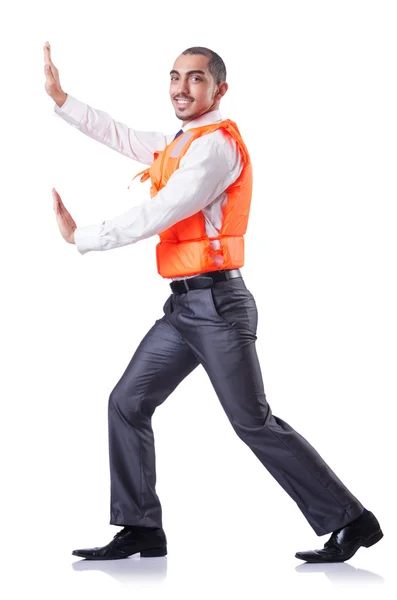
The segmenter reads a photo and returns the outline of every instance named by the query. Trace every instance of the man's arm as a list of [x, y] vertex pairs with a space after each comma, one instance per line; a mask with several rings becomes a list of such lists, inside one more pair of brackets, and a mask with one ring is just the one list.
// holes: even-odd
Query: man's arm
[[212, 202], [234, 182], [242, 171], [242, 162], [237, 144], [230, 136], [219, 130], [195, 140], [181, 160], [180, 165], [157, 195], [145, 202], [112, 219], [103, 221], [99, 224], [83, 227], [77, 227], [73, 234], [77, 249], [82, 254], [92, 251], [103, 251], [135, 243], [159, 233], [178, 222], [202, 210]]
[[154, 151], [162, 150], [173, 139], [172, 135], [167, 136], [159, 132], [144, 132], [136, 131], [115, 120], [107, 113], [93, 108], [66, 93], [61, 86], [59, 72], [52, 61], [50, 43], [46, 42], [44, 46], [44, 60], [45, 90], [55, 103], [54, 107], [55, 115], [60, 117], [90, 137], [131, 158], [146, 165], [152, 164]]
[[54, 105], [54, 113], [89, 137], [106, 145], [112, 149], [130, 158], [146, 165], [151, 165], [153, 161], [153, 155], [155, 151], [163, 150], [166, 145], [173, 139], [172, 135], [167, 136], [160, 132], [149, 132], [137, 131], [114, 119], [106, 112], [91, 107], [67, 93], [66, 99], [60, 107], [57, 101]]

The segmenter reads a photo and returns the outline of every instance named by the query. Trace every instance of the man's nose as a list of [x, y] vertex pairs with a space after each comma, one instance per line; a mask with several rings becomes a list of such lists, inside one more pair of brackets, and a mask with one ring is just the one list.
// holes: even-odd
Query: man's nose
[[189, 95], [189, 88], [188, 83], [186, 80], [182, 79], [180, 79], [177, 86], [177, 92], [178, 96], [180, 94]]

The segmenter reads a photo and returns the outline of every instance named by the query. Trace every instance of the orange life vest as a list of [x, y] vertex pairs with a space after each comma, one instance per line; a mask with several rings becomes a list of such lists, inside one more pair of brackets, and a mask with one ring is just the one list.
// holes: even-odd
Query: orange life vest
[[[151, 167], [137, 174], [133, 179], [141, 175], [141, 182], [151, 179], [150, 193], [152, 198], [166, 185], [169, 178], [179, 166], [180, 161], [194, 140], [201, 136], [222, 128], [235, 139], [242, 153], [243, 167], [240, 175], [236, 181], [226, 189], [227, 199], [224, 205], [222, 224], [218, 236], [208, 237], [205, 230], [205, 223], [202, 211], [180, 221], [159, 234], [160, 240], [156, 247], [157, 270], [162, 277], [167, 278], [190, 276], [208, 271], [241, 268], [244, 264], [244, 237], [248, 222], [252, 190], [252, 168], [248, 151], [242, 139], [236, 124], [229, 119], [220, 122], [189, 129], [175, 139], [162, 150], [154, 153], [154, 160]], [[223, 256], [223, 262], [219, 268], [215, 259], [216, 254]], [[215, 250], [209, 243], [218, 239], [221, 247]]]

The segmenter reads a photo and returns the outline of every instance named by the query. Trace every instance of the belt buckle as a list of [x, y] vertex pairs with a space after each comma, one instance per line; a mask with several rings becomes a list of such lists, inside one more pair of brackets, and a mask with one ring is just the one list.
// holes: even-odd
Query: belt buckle
[[[185, 289], [185, 293], [191, 290], [202, 289], [210, 287], [214, 284], [214, 280], [209, 276], [202, 276], [198, 275], [192, 278], [185, 278], [180, 281], [183, 285]], [[203, 278], [207, 280], [205, 283], [209, 285], [201, 285], [199, 284], [190, 286], [189, 283], [192, 279], [197, 281], [196, 277], [199, 278]]]
[[210, 276], [204, 275], [206, 276], [200, 275], [196, 278], [196, 282], [190, 289], [196, 290], [199, 289], [206, 289], [212, 287], [214, 283], [214, 281]]

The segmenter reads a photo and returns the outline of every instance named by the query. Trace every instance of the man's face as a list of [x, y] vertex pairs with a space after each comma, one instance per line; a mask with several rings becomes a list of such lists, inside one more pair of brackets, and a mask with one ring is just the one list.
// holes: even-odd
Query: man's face
[[207, 67], [209, 59], [202, 55], [189, 55], [180, 55], [176, 60], [170, 73], [170, 97], [175, 109], [176, 117], [182, 120], [183, 125], [196, 118], [202, 114], [218, 108], [221, 98], [227, 90], [228, 85], [225, 81], [217, 86]]

